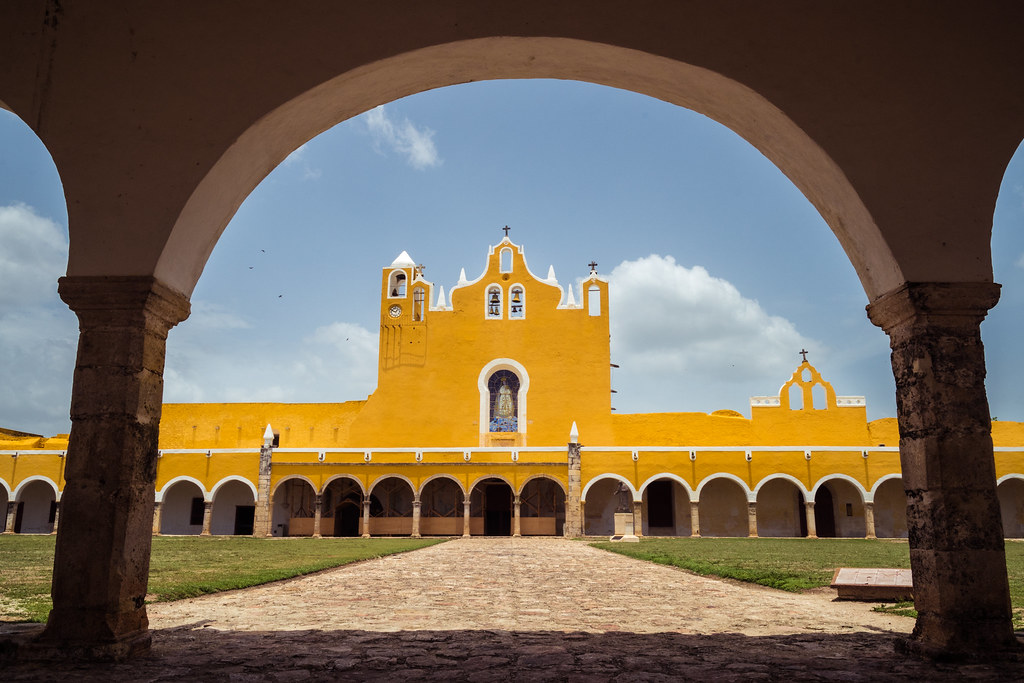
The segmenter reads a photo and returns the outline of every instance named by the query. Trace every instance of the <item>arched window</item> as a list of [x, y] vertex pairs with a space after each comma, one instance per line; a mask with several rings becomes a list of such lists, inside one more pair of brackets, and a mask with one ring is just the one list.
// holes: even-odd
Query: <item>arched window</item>
[[600, 288], [596, 285], [591, 285], [588, 289], [588, 312], [590, 316], [601, 316], [601, 295]]
[[488, 381], [490, 411], [488, 432], [518, 432], [518, 398], [520, 383], [518, 376], [510, 370], [498, 370], [491, 375]]
[[502, 288], [496, 285], [493, 285], [488, 288], [486, 296], [486, 318], [497, 319], [502, 318]]
[[513, 257], [511, 249], [505, 248], [500, 253], [500, 272], [505, 273], [513, 272], [512, 261]]
[[521, 285], [516, 285], [511, 288], [510, 292], [509, 317], [513, 319], [521, 319], [525, 317], [525, 294], [524, 289]]
[[400, 270], [394, 270], [389, 277], [388, 296], [394, 298], [406, 296], [406, 290], [407, 278], [404, 272]]

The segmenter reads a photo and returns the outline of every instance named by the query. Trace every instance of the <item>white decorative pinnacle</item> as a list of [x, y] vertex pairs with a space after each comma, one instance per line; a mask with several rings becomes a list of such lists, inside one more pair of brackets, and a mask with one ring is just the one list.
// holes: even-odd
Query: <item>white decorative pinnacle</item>
[[439, 293], [437, 301], [437, 308], [444, 308], [448, 305], [446, 303], [444, 287], [440, 285], [439, 289]]
[[459, 279], [457, 285], [464, 285], [469, 283], [466, 277], [465, 269], [461, 267]]
[[575, 421], [573, 421], [570, 431], [570, 443], [579, 443], [579, 433], [577, 425]]
[[576, 305], [574, 294], [574, 286], [571, 282], [568, 285], [568, 292], [566, 304], [566, 307], [575, 307]]
[[274, 438], [274, 433], [270, 424], [268, 423], [265, 430], [263, 437], [264, 441], [264, 446], [269, 447], [273, 444]]
[[552, 284], [557, 284], [557, 280], [554, 269], [553, 265], [549, 265], [549, 270], [547, 276], [546, 281]]
[[391, 264], [391, 267], [414, 267], [415, 263], [407, 251], [403, 250]]

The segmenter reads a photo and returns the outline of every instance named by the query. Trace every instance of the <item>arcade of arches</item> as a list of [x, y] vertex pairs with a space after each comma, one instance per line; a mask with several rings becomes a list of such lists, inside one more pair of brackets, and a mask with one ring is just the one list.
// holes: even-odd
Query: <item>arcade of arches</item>
[[[993, 208], [1004, 168], [1024, 135], [1024, 92], [1019, 86], [1024, 8], [1017, 3], [930, 6], [924, 23], [917, 6], [872, 1], [839, 7], [829, 3], [747, 4], [741, 14], [721, 3], [490, 2], [459, 0], [411, 6], [400, 14], [374, 4], [267, 5], [248, 13], [231, 4], [202, 3], [168, 16], [160, 7], [115, 0], [101, 5], [49, 1], [0, 5], [0, 103], [30, 125], [51, 153], [64, 184], [71, 236], [69, 264], [58, 291], [80, 319], [80, 338], [72, 399], [72, 436], [53, 488], [17, 486], [7, 499], [24, 509], [21, 522], [45, 531], [51, 515], [39, 511], [56, 489], [51, 522], [58, 526], [52, 612], [42, 642], [57, 648], [88, 647], [118, 656], [149, 647], [144, 597], [154, 508], [166, 331], [188, 316], [190, 295], [221, 231], [250, 190], [294, 149], [337, 122], [407, 94], [461, 82], [497, 78], [569, 78], [629, 89], [701, 112], [731, 128], [777, 164], [818, 209], [842, 245], [864, 285], [869, 317], [890, 336], [898, 405], [899, 449], [918, 620], [911, 645], [942, 654], [990, 653], [1014, 644], [1000, 518], [1019, 512], [1017, 476], [997, 483], [979, 325], [1000, 294], [992, 280], [990, 238]], [[847, 535], [869, 530], [870, 508], [891, 492], [827, 478], [792, 487], [759, 477], [709, 478], [707, 452], [690, 449], [689, 522], [697, 530], [709, 514], [716, 533], [740, 533], [745, 494], [748, 520], [779, 533], [795, 530], [799, 495], [816, 510], [804, 518]], [[476, 431], [478, 448], [563, 447], [567, 425], [537, 426], [549, 412], [543, 375], [520, 359], [494, 353], [495, 370], [511, 370], [520, 378], [516, 432]], [[630, 491], [662, 530], [686, 525], [682, 495], [674, 480]], [[257, 495], [304, 466], [297, 457], [272, 467], [256, 452]], [[480, 497], [481, 514], [514, 499], [495, 482], [472, 488], [460, 479], [462, 489]], [[419, 451], [400, 444], [426, 461], [463, 458], [474, 467], [494, 451]], [[493, 324], [527, 324], [544, 305], [526, 282], [527, 315], [510, 311]], [[371, 520], [406, 510], [410, 492], [390, 483], [379, 515]], [[339, 485], [329, 493], [345, 529], [355, 496]], [[418, 296], [399, 313], [415, 350]], [[627, 456], [660, 472], [658, 451], [643, 451], [636, 440]], [[567, 482], [566, 527], [576, 523], [575, 482]], [[775, 457], [755, 450], [733, 454], [754, 468]], [[245, 491], [224, 487], [238, 525]], [[519, 452], [517, 464], [553, 462], [552, 453]], [[617, 443], [580, 421], [581, 434], [592, 443]], [[586, 497], [584, 517], [601, 525], [600, 503]], [[902, 524], [894, 511], [875, 514], [875, 528]], [[199, 497], [186, 489], [165, 491], [176, 505]], [[364, 423], [387, 420], [388, 401], [381, 401]], [[367, 459], [387, 468], [397, 451], [374, 452]], [[255, 506], [254, 526], [270, 527], [270, 510]], [[212, 530], [217, 497], [202, 502]], [[598, 282], [592, 301], [608, 301]], [[320, 516], [327, 490], [318, 482]], [[569, 447], [569, 473], [580, 449]], [[811, 451], [811, 469], [826, 457]], [[861, 468], [879, 459], [870, 451]]]

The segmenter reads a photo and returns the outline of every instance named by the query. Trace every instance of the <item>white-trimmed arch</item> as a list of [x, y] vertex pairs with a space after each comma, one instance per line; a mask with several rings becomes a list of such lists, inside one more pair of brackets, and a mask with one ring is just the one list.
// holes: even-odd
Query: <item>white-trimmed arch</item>
[[890, 480], [897, 479], [902, 481], [902, 477], [901, 473], [892, 473], [890, 474], [884, 475], [877, 480], [866, 494], [864, 502], [873, 503], [876, 494], [881, 485]]
[[61, 497], [61, 492], [55, 482], [47, 476], [41, 475], [32, 475], [21, 481], [11, 494], [10, 500], [17, 501], [21, 494], [28, 485], [36, 481], [42, 481], [50, 485], [53, 490], [55, 496], [55, 500], [59, 502]]
[[657, 480], [666, 479], [671, 480], [681, 485], [687, 493], [688, 500], [692, 502], [697, 502], [696, 492], [691, 487], [687, 481], [678, 475], [668, 472], [657, 474], [652, 476], [642, 483], [639, 489], [639, 494], [641, 498], [644, 492], [649, 485]]
[[278, 489], [288, 481], [297, 479], [305, 482], [310, 485], [315, 494], [318, 492], [318, 488], [314, 482], [307, 476], [299, 474], [289, 474], [284, 477], [275, 484], [271, 492], [271, 499], [275, 496]]
[[332, 475], [327, 479], [325, 480], [322, 489], [318, 492], [322, 494], [325, 492], [331, 483], [341, 479], [349, 479], [354, 481], [358, 486], [363, 497], [367, 496], [368, 492], [361, 479], [356, 475], [348, 473], [341, 473]]
[[[8, 501], [13, 500], [12, 494], [12, 490], [9, 485], [4, 479], [0, 479], [0, 486], [6, 493]], [[3, 511], [3, 514], [6, 514], [6, 511]]]
[[224, 485], [230, 482], [235, 481], [245, 484], [249, 488], [252, 493], [254, 501], [258, 500], [258, 491], [256, 486], [251, 481], [244, 477], [237, 475], [230, 475], [223, 478], [216, 483], [211, 490], [209, 498], [211, 501], [215, 500], [218, 490]]
[[997, 479], [997, 486], [1008, 480], [1015, 479], [1024, 481], [1024, 474], [1018, 473], [1009, 473], [1002, 476]]
[[421, 496], [427, 485], [431, 482], [440, 479], [446, 479], [454, 482], [465, 497], [467, 493], [463, 484], [460, 480], [453, 475], [446, 473], [438, 473], [431, 475], [422, 481], [420, 486], [416, 493], [417, 499]]
[[374, 488], [384, 480], [390, 478], [397, 478], [407, 483], [413, 495], [413, 500], [419, 500], [419, 495], [418, 490], [413, 481], [404, 475], [396, 473], [389, 473], [376, 477], [366, 490], [366, 495], [372, 495]]
[[740, 487], [746, 497], [748, 502], [756, 502], [754, 494], [743, 479], [733, 474], [724, 472], [718, 472], [705, 477], [699, 484], [696, 491], [697, 501], [699, 502], [701, 493], [705, 487], [712, 481], [718, 479], [725, 479], [737, 483]]
[[763, 486], [773, 480], [784, 480], [794, 484], [807, 500], [810, 493], [799, 479], [791, 475], [783, 473], [774, 473], [765, 477], [757, 483], [752, 492], [755, 503], [758, 494]]
[[583, 488], [581, 494], [581, 501], [585, 501], [587, 493], [591, 487], [601, 480], [606, 479], [613, 479], [624, 483], [629, 489], [632, 494], [634, 502], [642, 502], [642, 498], [640, 494], [630, 481], [621, 475], [613, 473], [603, 473], [592, 478]]
[[171, 487], [176, 484], [185, 481], [193, 483], [198, 487], [202, 494], [205, 502], [211, 502], [212, 498], [201, 481], [193, 477], [186, 475], [180, 475], [171, 479], [159, 490], [156, 493], [155, 501], [159, 503], [163, 502], [164, 497]]
[[482, 482], [486, 480], [493, 479], [499, 480], [507, 484], [511, 491], [515, 492], [516, 488], [509, 479], [502, 475], [498, 474], [485, 474], [475, 479], [469, 487], [467, 495], [470, 495], [475, 488]]
[[527, 425], [527, 397], [529, 386], [529, 375], [525, 367], [519, 362], [509, 358], [498, 358], [486, 363], [478, 376], [478, 388], [480, 395], [480, 402], [479, 423], [481, 432], [487, 433], [490, 422], [490, 394], [488, 386], [488, 380], [493, 373], [499, 370], [508, 370], [513, 372], [518, 376], [520, 385], [517, 398], [518, 414], [517, 424], [518, 433], [525, 434]]
[[848, 475], [840, 473], [831, 473], [818, 480], [812, 488], [810, 492], [811, 500], [813, 500], [821, 486], [831, 480], [841, 480], [849, 482], [861, 494], [861, 503], [869, 502], [873, 502], [873, 497], [869, 497], [870, 494], [866, 491], [861, 483], [854, 478]]
[[538, 479], [544, 479], [549, 480], [557, 484], [564, 494], [567, 494], [566, 486], [559, 480], [550, 474], [539, 473], [531, 475], [524, 480], [517, 491], [514, 489], [516, 496], [521, 496], [527, 484]]

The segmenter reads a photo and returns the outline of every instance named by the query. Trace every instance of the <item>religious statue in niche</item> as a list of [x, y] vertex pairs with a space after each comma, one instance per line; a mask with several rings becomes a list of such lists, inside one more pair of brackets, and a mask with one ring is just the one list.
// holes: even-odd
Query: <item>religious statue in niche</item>
[[490, 397], [490, 409], [489, 432], [518, 432], [518, 402], [519, 380], [515, 373], [507, 370], [499, 370], [492, 375], [488, 382]]

